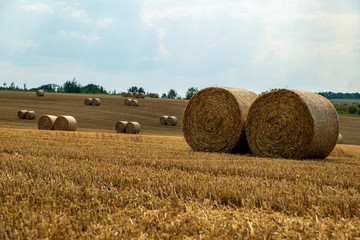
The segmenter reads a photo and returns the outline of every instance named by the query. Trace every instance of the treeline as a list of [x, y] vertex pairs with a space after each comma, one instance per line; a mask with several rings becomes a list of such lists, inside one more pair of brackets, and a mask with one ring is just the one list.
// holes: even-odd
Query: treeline
[[331, 92], [318, 92], [318, 94], [323, 96], [327, 98], [328, 99], [360, 99], [360, 94], [359, 92], [353, 93], [342, 93], [338, 92], [336, 93], [329, 91]]

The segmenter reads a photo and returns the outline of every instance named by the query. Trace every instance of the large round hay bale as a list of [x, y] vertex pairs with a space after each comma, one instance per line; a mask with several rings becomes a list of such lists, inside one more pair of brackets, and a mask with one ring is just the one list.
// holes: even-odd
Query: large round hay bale
[[36, 115], [34, 111], [27, 111], [24, 116], [24, 119], [32, 120], [35, 119]]
[[138, 98], [145, 98], [145, 93], [139, 93]]
[[57, 118], [57, 116], [51, 115], [43, 115], [39, 118], [38, 123], [38, 129], [43, 130], [53, 130], [54, 128], [54, 124]]
[[269, 157], [278, 157], [298, 159], [315, 158], [325, 158], [333, 149], [336, 144], [339, 132], [339, 125], [337, 113], [333, 105], [325, 98], [313, 92], [294, 90], [281, 89], [266, 93], [255, 100], [249, 110], [246, 126], [246, 135], [251, 150], [256, 156]]
[[84, 104], [87, 105], [92, 105], [92, 100], [94, 99], [90, 98], [87, 98], [84, 100]]
[[174, 116], [170, 116], [167, 120], [167, 125], [171, 126], [175, 126], [176, 125], [178, 121], [176, 117]]
[[18, 113], [18, 118], [20, 119], [24, 119], [25, 117], [25, 113], [28, 111], [26, 110], [19, 110]]
[[162, 125], [166, 125], [167, 123], [167, 119], [170, 117], [165, 115], [163, 116], [161, 116], [159, 120], [160, 124]]
[[343, 135], [339, 133], [336, 144], [343, 144]]
[[248, 149], [245, 136], [245, 122], [250, 104], [256, 99], [257, 95], [250, 91], [243, 89], [215, 87], [210, 87], [197, 92], [189, 101], [185, 109], [183, 116], [183, 130], [185, 139], [192, 149], [196, 151], [217, 152], [246, 152]]
[[91, 105], [95, 106], [99, 106], [101, 103], [101, 99], [97, 98], [93, 98], [91, 102]]
[[127, 97], [133, 97], [133, 93], [132, 92], [128, 92], [126, 96]]
[[115, 126], [115, 129], [117, 133], [125, 133], [125, 128], [128, 123], [127, 121], [118, 121]]
[[124, 103], [126, 106], [130, 106], [130, 104], [132, 100], [133, 99], [126, 99], [124, 102]]
[[139, 93], [138, 92], [134, 92], [133, 95], [134, 98], [138, 98]]
[[130, 122], [126, 125], [125, 130], [125, 132], [129, 134], [138, 134], [140, 132], [141, 128], [140, 124], [137, 122]]
[[36, 95], [41, 97], [44, 96], [44, 91], [42, 90], [37, 90], [36, 93]]
[[132, 99], [130, 102], [130, 106], [138, 106], [139, 103], [138, 100], [136, 100]]
[[54, 125], [54, 130], [72, 131], [76, 131], [77, 127], [77, 122], [75, 118], [71, 116], [65, 115], [64, 116], [60, 116], [56, 118]]
[[122, 94], [122, 97], [127, 97], [127, 93], [126, 92], [122, 92], [121, 96]]

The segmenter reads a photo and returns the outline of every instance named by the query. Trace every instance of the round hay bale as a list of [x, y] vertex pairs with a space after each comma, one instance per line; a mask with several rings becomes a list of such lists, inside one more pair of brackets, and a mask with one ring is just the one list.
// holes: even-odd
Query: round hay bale
[[174, 116], [170, 116], [167, 120], [167, 125], [171, 126], [175, 126], [176, 125], [178, 121], [176, 117]]
[[41, 97], [44, 96], [44, 91], [42, 90], [37, 90], [36, 93], [36, 95]]
[[20, 119], [24, 119], [25, 117], [25, 113], [28, 111], [26, 110], [19, 110], [18, 113], [18, 118]]
[[134, 98], [138, 98], [139, 94], [138, 92], [134, 92], [133, 95]]
[[115, 126], [115, 129], [117, 133], [125, 133], [125, 128], [128, 123], [127, 121], [118, 121]]
[[130, 102], [130, 106], [138, 106], [139, 103], [138, 100], [136, 100], [132, 99]]
[[140, 124], [137, 122], [130, 122], [126, 125], [125, 130], [125, 132], [129, 134], [138, 134], [140, 132], [141, 128]]
[[91, 102], [91, 105], [95, 106], [99, 106], [101, 103], [101, 99], [97, 98], [93, 98]]
[[54, 125], [54, 130], [72, 131], [76, 131], [77, 127], [77, 122], [75, 118], [71, 116], [65, 115], [64, 116], [60, 116], [56, 118]]
[[133, 97], [133, 93], [132, 92], [128, 92], [126, 96], [127, 97]]
[[38, 129], [43, 130], [53, 130], [54, 128], [54, 124], [57, 118], [57, 116], [51, 115], [43, 115], [39, 118], [38, 123]]
[[183, 131], [185, 139], [192, 149], [196, 151], [217, 152], [244, 152], [248, 151], [245, 135], [245, 122], [250, 104], [256, 99], [257, 95], [250, 91], [243, 89], [215, 87], [210, 87], [197, 92], [189, 101], [185, 109], [183, 116]]
[[160, 124], [162, 125], [166, 125], [167, 123], [167, 119], [170, 117], [165, 115], [163, 116], [161, 116], [159, 120]]
[[343, 135], [339, 133], [336, 144], [343, 144]]
[[153, 98], [154, 93], [150, 93], [149, 96], [151, 98]]
[[24, 119], [32, 120], [35, 119], [36, 115], [34, 111], [27, 111], [24, 116]]
[[122, 92], [121, 96], [122, 94], [122, 97], [127, 97], [127, 93], [126, 92]]
[[304, 159], [309, 158], [325, 158], [333, 149], [336, 144], [339, 132], [339, 125], [337, 113], [333, 105], [325, 98], [313, 92], [294, 90], [281, 89], [269, 92], [257, 98], [251, 106], [249, 110], [246, 126], [246, 134], [250, 149], [256, 156], [280, 158]]
[[84, 100], [84, 104], [87, 105], [92, 105], [92, 98], [87, 98]]
[[159, 95], [157, 93], [153, 93], [152, 98], [159, 98]]
[[124, 102], [124, 103], [126, 106], [130, 106], [130, 104], [132, 100], [133, 99], [126, 99]]
[[145, 93], [139, 93], [138, 98], [145, 98]]

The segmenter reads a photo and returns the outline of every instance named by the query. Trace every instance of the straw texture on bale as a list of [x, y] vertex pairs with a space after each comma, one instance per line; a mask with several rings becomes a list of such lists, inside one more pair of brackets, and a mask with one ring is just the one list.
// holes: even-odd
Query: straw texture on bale
[[125, 128], [128, 123], [127, 121], [118, 121], [115, 126], [115, 129], [117, 133], [125, 133]]
[[87, 98], [84, 100], [84, 104], [87, 105], [92, 105], [92, 98]]
[[132, 92], [128, 92], [126, 96], [127, 97], [133, 97], [133, 93]]
[[54, 128], [54, 124], [57, 118], [57, 116], [51, 115], [43, 115], [39, 118], [38, 123], [38, 129], [43, 130], [53, 130]]
[[65, 115], [64, 116], [60, 116], [56, 118], [54, 125], [54, 130], [72, 131], [76, 131], [77, 127], [77, 122], [75, 118], [71, 116]]
[[124, 102], [125, 105], [130, 106], [130, 104], [132, 100], [133, 99], [126, 99]]
[[20, 119], [24, 119], [25, 117], [25, 113], [28, 111], [26, 110], [19, 110], [18, 113], [18, 118]]
[[336, 144], [343, 144], [343, 135], [339, 133]]
[[24, 116], [25, 119], [31, 120], [35, 119], [36, 115], [34, 111], [27, 111]]
[[36, 93], [37, 96], [44, 96], [44, 91], [42, 90], [37, 90]]
[[217, 152], [246, 152], [248, 149], [245, 136], [245, 123], [249, 107], [256, 98], [256, 94], [250, 91], [243, 89], [215, 87], [210, 87], [197, 92], [189, 101], [185, 109], [183, 116], [183, 131], [185, 139], [192, 149], [196, 151]]
[[159, 120], [160, 124], [162, 125], [166, 125], [167, 123], [167, 119], [170, 117], [165, 115], [163, 116], [161, 116]]
[[172, 126], [176, 126], [178, 121], [176, 117], [174, 116], [170, 116], [167, 120], [167, 125]]
[[269, 92], [257, 98], [252, 105], [249, 110], [246, 126], [246, 134], [250, 149], [256, 156], [282, 158], [304, 159], [309, 158], [325, 158], [333, 149], [336, 144], [339, 132], [339, 125], [337, 113], [333, 105], [325, 98], [313, 92], [294, 90], [281, 89]]
[[137, 122], [130, 122], [126, 125], [125, 130], [125, 132], [129, 134], [138, 134], [140, 132], [141, 128], [140, 124]]
[[95, 106], [99, 106], [101, 103], [101, 99], [97, 98], [93, 98], [91, 102], [91, 105]]
[[143, 93], [139, 93], [138, 98], [145, 98], [145, 94]]
[[134, 100], [134, 99], [130, 101], [130, 106], [138, 106], [139, 103], [138, 100]]
[[126, 92], [122, 92], [121, 96], [122, 94], [122, 97], [127, 97], [127, 93]]

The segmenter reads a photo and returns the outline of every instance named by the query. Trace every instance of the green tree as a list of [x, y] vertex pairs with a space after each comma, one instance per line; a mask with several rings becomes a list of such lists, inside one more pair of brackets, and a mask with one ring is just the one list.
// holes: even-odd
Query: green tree
[[36, 89], [40, 89], [46, 92], [57, 92], [60, 87], [59, 85], [55, 84], [44, 84], [46, 85], [42, 85], [38, 88]]
[[356, 106], [354, 105], [352, 105], [348, 107], [348, 113], [351, 114], [356, 114], [358, 110]]
[[161, 96], [161, 98], [167, 98], [167, 96], [164, 92]]
[[80, 93], [81, 91], [81, 86], [75, 79], [74, 77], [72, 81], [66, 81], [63, 87], [63, 91], [66, 93]]
[[168, 98], [171, 99], [175, 99], [176, 98], [178, 94], [177, 93], [174, 89], [170, 89], [167, 95]]
[[188, 101], [193, 95], [199, 91], [198, 88], [190, 87], [192, 88], [188, 88], [188, 89], [185, 96], [185, 97]]

